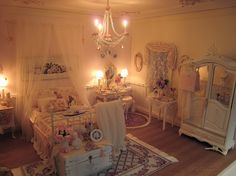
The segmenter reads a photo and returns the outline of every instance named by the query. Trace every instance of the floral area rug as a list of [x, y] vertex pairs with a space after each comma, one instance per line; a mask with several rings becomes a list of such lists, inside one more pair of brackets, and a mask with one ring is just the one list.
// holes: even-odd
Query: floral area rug
[[135, 128], [139, 128], [147, 126], [148, 122], [148, 116], [144, 114], [135, 112], [129, 112], [127, 117], [125, 121], [126, 127], [130, 129]]
[[[148, 144], [147, 144], [140, 140], [129, 134], [127, 136], [126, 146], [127, 150], [120, 153], [120, 155], [114, 158], [112, 168], [103, 171], [96, 175], [103, 176], [128, 176], [132, 175], [139, 176], [148, 176], [153, 174], [159, 171], [169, 165], [173, 163], [178, 161], [177, 159], [167, 154]], [[34, 163], [29, 164], [22, 167], [23, 173], [24, 176], [57, 176], [53, 172], [51, 167], [47, 166], [43, 161], [39, 161]]]

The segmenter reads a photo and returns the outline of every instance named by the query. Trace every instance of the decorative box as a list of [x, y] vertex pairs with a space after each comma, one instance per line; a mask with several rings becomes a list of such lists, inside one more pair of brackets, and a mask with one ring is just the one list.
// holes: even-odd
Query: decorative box
[[56, 165], [59, 176], [82, 176], [95, 175], [99, 172], [106, 169], [110, 168], [112, 165], [112, 149], [111, 145], [105, 144], [99, 142], [98, 148], [90, 151], [86, 151], [82, 146], [82, 148], [78, 150], [74, 150], [68, 153], [59, 153], [57, 157], [56, 158]]

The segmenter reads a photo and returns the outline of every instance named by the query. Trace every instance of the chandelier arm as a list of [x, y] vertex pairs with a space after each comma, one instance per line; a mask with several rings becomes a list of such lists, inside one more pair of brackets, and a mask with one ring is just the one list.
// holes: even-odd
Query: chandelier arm
[[117, 33], [114, 27], [114, 25], [111, 12], [110, 11], [109, 16], [111, 24], [111, 27], [114, 33], [117, 37], [119, 37], [123, 36], [123, 34], [119, 34], [118, 31]]
[[123, 40], [124, 40], [128, 33], [127, 33], [125, 29], [124, 32], [120, 34], [116, 31], [114, 25], [112, 17], [111, 9], [109, 4], [109, 0], [107, 0], [107, 5], [104, 16], [103, 21], [103, 27], [101, 28], [99, 28], [99, 33], [98, 31], [96, 42], [99, 50], [102, 46], [107, 47], [114, 47], [118, 45]]
[[107, 11], [106, 14], [106, 35], [109, 36], [109, 11]]
[[103, 27], [100, 33], [99, 32], [99, 37], [104, 37], [106, 33], [104, 26], [106, 26], [106, 14], [105, 12], [103, 19]]
[[103, 44], [111, 46], [115, 46], [121, 42], [125, 37], [126, 36], [122, 36], [122, 37], [114, 41], [109, 41], [102, 39], [101, 38], [98, 42], [99, 44]]

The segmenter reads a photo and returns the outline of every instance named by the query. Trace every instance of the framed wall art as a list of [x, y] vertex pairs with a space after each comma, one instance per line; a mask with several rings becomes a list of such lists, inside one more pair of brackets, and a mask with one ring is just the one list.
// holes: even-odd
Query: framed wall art
[[143, 64], [143, 57], [141, 53], [139, 52], [135, 55], [134, 60], [134, 64], [137, 72], [140, 72], [142, 70]]

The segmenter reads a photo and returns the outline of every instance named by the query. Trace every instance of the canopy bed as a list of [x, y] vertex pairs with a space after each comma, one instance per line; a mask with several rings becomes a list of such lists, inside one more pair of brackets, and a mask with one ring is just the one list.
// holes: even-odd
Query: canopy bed
[[[39, 21], [35, 22], [24, 20], [17, 22], [16, 42], [18, 47], [16, 52], [17, 58], [17, 90], [16, 109], [17, 119], [21, 124], [23, 135], [27, 140], [31, 140], [33, 136], [34, 147], [42, 159], [50, 159], [55, 153], [57, 148], [55, 144], [59, 144], [58, 152], [69, 152], [72, 147], [79, 150], [80, 145], [79, 136], [75, 136], [81, 134], [84, 140], [90, 139], [89, 132], [97, 128], [94, 110], [92, 110], [87, 100], [84, 83], [81, 77], [74, 75], [82, 75], [81, 63], [82, 49], [82, 35], [81, 26], [77, 25], [63, 25], [59, 23], [47, 23]], [[98, 146], [92, 142], [86, 142], [85, 148], [89, 151], [94, 149]], [[70, 140], [69, 144], [67, 140]], [[111, 152], [109, 153], [108, 158]]]

